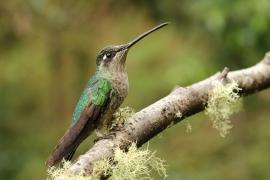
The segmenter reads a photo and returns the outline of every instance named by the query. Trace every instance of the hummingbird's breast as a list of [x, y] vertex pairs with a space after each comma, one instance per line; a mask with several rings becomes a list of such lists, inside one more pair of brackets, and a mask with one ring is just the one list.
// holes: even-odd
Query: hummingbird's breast
[[104, 126], [103, 125], [108, 123], [112, 118], [113, 115], [123, 102], [127, 95], [129, 86], [127, 73], [120, 73], [116, 75], [112, 77], [111, 77], [109, 81], [110, 81], [112, 88], [110, 95], [110, 96], [107, 107], [102, 116], [100, 126]]
[[110, 105], [115, 112], [123, 102], [126, 97], [128, 93], [128, 90], [129, 86], [127, 73], [120, 73], [118, 74], [117, 74], [113, 77], [112, 77], [110, 81], [112, 86], [112, 91], [110, 97], [110, 101], [111, 101]]
[[114, 77], [112, 77], [111, 82], [112, 88], [115, 94], [119, 99], [120, 97], [120, 100], [125, 100], [123, 99], [127, 96], [128, 92], [129, 85], [127, 73], [120, 73]]

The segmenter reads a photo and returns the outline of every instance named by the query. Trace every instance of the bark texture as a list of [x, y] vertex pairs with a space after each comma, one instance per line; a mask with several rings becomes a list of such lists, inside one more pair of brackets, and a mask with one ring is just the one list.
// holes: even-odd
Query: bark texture
[[[213, 87], [212, 85], [215, 80], [221, 81], [225, 84], [232, 81], [236, 81], [241, 89], [242, 87], [241, 94], [243, 96], [248, 95], [270, 87], [270, 52], [268, 52], [263, 59], [257, 64], [249, 68], [234, 71], [230, 71], [227, 67], [220, 73], [218, 73], [202, 81], [196, 83], [187, 87], [176, 87], [170, 94], [145, 108], [133, 115], [123, 127], [110, 133], [111, 138], [107, 139], [102, 139], [98, 141], [84, 154], [79, 157], [71, 167], [69, 171], [76, 174], [83, 170], [87, 174], [91, 173], [94, 162], [103, 158], [113, 158], [115, 146], [119, 146], [126, 149], [132, 142], [136, 142], [138, 147], [140, 146], [161, 132], [169, 126], [179, 122], [185, 118], [201, 111], [203, 111], [207, 102], [209, 92]], [[180, 111], [181, 117], [178, 116]]]

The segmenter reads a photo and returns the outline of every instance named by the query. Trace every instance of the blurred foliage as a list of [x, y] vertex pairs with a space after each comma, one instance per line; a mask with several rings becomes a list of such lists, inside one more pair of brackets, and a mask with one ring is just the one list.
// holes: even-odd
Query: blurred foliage
[[[95, 56], [101, 48], [110, 44], [124, 43], [151, 27], [164, 21], [172, 21], [171, 25], [145, 39], [132, 49], [127, 60], [130, 84], [130, 93], [124, 104], [139, 110], [167, 94], [175, 84], [185, 86], [205, 78], [226, 66], [235, 69], [247, 67], [258, 62], [269, 49], [270, 0], [219, 0], [215, 1], [175, 0], [160, 1], [156, 0], [142, 1], [107, 0], [103, 1], [39, 0], [13, 0], [11, 1], [0, 1], [0, 160], [0, 179], [44, 179], [46, 174], [44, 162], [52, 149], [69, 125], [73, 109], [80, 94], [89, 77], [95, 70]], [[211, 124], [203, 114], [196, 115], [188, 119], [193, 127], [192, 133], [186, 134], [183, 122], [168, 130], [150, 142], [150, 147], [157, 150], [160, 157], [167, 160], [169, 179], [270, 179], [268, 170], [270, 161], [269, 151], [270, 147], [269, 114], [270, 94], [268, 90], [245, 99], [244, 111], [232, 118], [234, 127], [228, 137], [224, 139], [212, 128]], [[77, 154], [87, 149], [92, 140], [88, 140], [79, 150]]]

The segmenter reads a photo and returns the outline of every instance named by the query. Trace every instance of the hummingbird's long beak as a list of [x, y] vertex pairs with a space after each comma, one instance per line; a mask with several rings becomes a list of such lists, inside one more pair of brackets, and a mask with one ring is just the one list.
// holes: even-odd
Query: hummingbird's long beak
[[120, 51], [126, 49], [128, 49], [138, 42], [145, 37], [155, 31], [159, 29], [164, 27], [165, 26], [169, 24], [169, 22], [164, 22], [166, 23], [163, 23], [145, 32], [139, 36], [134, 39], [130, 42], [123, 46]]

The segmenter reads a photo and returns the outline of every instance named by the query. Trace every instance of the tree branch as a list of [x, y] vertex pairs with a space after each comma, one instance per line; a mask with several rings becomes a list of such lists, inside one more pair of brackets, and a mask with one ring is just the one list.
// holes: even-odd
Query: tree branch
[[[102, 139], [98, 141], [83, 155], [79, 156], [78, 160], [70, 167], [69, 172], [77, 174], [83, 170], [86, 174], [90, 174], [92, 170], [94, 162], [106, 158], [113, 158], [115, 147], [127, 148], [132, 142], [136, 142], [138, 147], [142, 145], [149, 140], [168, 127], [179, 122], [187, 117], [199, 112], [203, 111], [207, 102], [209, 92], [212, 88], [213, 81], [221, 81], [225, 84], [232, 81], [237, 82], [242, 91], [240, 92], [242, 96], [248, 95], [264, 89], [270, 87], [270, 52], [268, 52], [262, 61], [252, 67], [240, 70], [229, 72], [229, 68], [225, 68], [222, 72], [214, 75], [204, 80], [187, 87], [176, 87], [170, 94], [138, 112], [128, 119], [127, 123], [121, 128], [109, 133], [113, 137], [109, 139]], [[180, 117], [175, 114], [180, 112], [182, 116]]]

